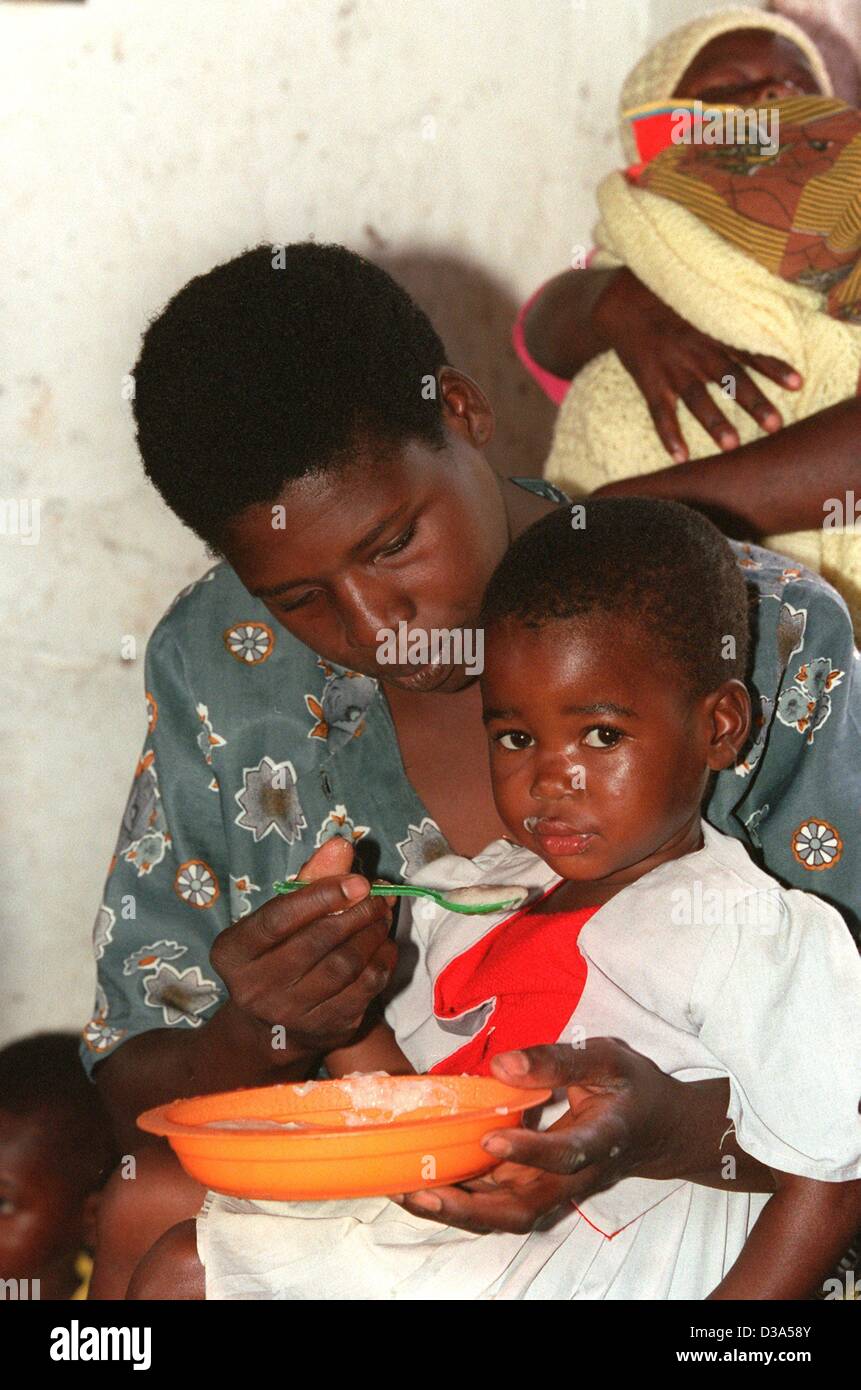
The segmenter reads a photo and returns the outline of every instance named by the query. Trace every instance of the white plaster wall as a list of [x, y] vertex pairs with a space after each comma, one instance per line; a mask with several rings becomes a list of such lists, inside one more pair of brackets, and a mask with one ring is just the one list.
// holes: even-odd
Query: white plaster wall
[[[42, 1027], [80, 1027], [92, 1004], [91, 927], [144, 729], [142, 660], [146, 638], [175, 591], [206, 567], [202, 546], [167, 512], [141, 475], [122, 387], [144, 323], [187, 278], [259, 241], [337, 240], [375, 257], [398, 273], [441, 325], [453, 359], [485, 381], [502, 415], [496, 457], [534, 471], [546, 445], [551, 413], [513, 360], [507, 336], [518, 301], [589, 239], [595, 182], [616, 162], [614, 104], [623, 75], [648, 43], [686, 18], [716, 7], [694, 0], [111, 0], [88, 0], [84, 5], [0, 3], [0, 179], [4, 208], [0, 226], [0, 499], [40, 499], [42, 532], [37, 545], [0, 533], [0, 605], [5, 633], [0, 675], [0, 1041]], [[122, 660], [125, 636], [136, 638], [138, 660]]]

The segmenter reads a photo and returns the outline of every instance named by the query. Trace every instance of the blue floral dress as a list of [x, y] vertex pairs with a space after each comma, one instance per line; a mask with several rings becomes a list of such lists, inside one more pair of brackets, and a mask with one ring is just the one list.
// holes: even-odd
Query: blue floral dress
[[[83, 1030], [81, 1052], [87, 1070], [129, 1038], [153, 1028], [196, 1028], [212, 1016], [228, 994], [210, 962], [210, 945], [222, 930], [272, 897], [272, 882], [295, 875], [314, 849], [336, 834], [355, 844], [357, 870], [398, 881], [452, 850], [406, 776], [384, 690], [375, 679], [329, 664], [279, 626], [224, 562], [182, 591], [150, 637], [145, 667], [148, 731], [126, 806], [94, 931], [97, 982], [94, 1014]], [[733, 546], [751, 584], [756, 640], [752, 685], [758, 728], [737, 767], [718, 774], [704, 813], [716, 828], [741, 840], [765, 868], [785, 884], [814, 892], [838, 908], [856, 933], [861, 921], [861, 870], [858, 825], [861, 808], [861, 687], [850, 619], [843, 601], [821, 578], [788, 559], [747, 544]], [[560, 504], [569, 501], [557, 488], [530, 478], [519, 483]]]

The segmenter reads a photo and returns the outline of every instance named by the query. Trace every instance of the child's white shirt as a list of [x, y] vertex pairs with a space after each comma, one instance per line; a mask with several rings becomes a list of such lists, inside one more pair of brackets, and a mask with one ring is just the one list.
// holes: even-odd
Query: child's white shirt
[[[728, 1076], [730, 1085], [729, 1119], [742, 1149], [774, 1168], [825, 1182], [861, 1178], [861, 960], [840, 914], [815, 896], [783, 888], [753, 863], [742, 845], [702, 822], [704, 848], [656, 868], [597, 910], [580, 931], [576, 946], [588, 966], [582, 994], [558, 1041], [577, 1045], [593, 1035], [619, 1037], [680, 1081]], [[210, 1193], [198, 1223], [198, 1247], [206, 1269], [207, 1298], [364, 1299], [697, 1299], [706, 1297], [735, 1261], [768, 1196], [707, 1188], [687, 1182], [628, 1178], [526, 1235], [466, 1233], [412, 1216], [385, 1198], [323, 1203], [250, 1202]], [[433, 982], [448, 963], [498, 926], [506, 914], [473, 917], [447, 912], [424, 900], [415, 900], [400, 922], [403, 966], [385, 1014], [411, 1064], [421, 1073], [455, 1052], [485, 1023], [487, 1007], [456, 1019], [439, 1019], [433, 1013]], [[529, 850], [499, 839], [473, 860], [449, 854], [424, 867], [411, 881], [441, 888], [482, 883], [520, 883], [542, 893], [561, 880]], [[564, 1093], [542, 1112], [541, 1127], [553, 1123], [565, 1107]]]

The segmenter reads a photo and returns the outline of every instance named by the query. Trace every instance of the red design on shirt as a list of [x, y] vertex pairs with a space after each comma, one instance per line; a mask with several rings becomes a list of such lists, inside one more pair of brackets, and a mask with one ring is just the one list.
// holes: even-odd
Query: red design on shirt
[[489, 1074], [491, 1057], [504, 1051], [555, 1042], [577, 1007], [586, 981], [587, 965], [576, 944], [581, 929], [597, 910], [597, 906], [553, 913], [537, 913], [533, 906], [513, 914], [448, 963], [436, 979], [434, 989], [434, 1012], [440, 1020], [455, 1018], [493, 1000], [493, 1007], [479, 1032], [453, 1054], [430, 1069], [436, 1074]]

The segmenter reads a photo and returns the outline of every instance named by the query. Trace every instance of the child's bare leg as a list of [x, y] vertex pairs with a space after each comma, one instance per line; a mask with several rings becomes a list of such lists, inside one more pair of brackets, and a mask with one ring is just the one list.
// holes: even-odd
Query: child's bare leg
[[180, 1221], [195, 1214], [202, 1204], [206, 1189], [186, 1174], [167, 1145], [143, 1149], [136, 1157], [135, 1178], [122, 1178], [122, 1166], [114, 1172], [105, 1188], [100, 1205], [94, 1267], [89, 1296], [93, 1300], [120, 1300], [125, 1297], [128, 1283], [138, 1263], [163, 1234]]
[[197, 1254], [196, 1221], [192, 1219], [181, 1222], [165, 1233], [139, 1263], [131, 1279], [126, 1296], [127, 1300], [205, 1300], [205, 1272]]

